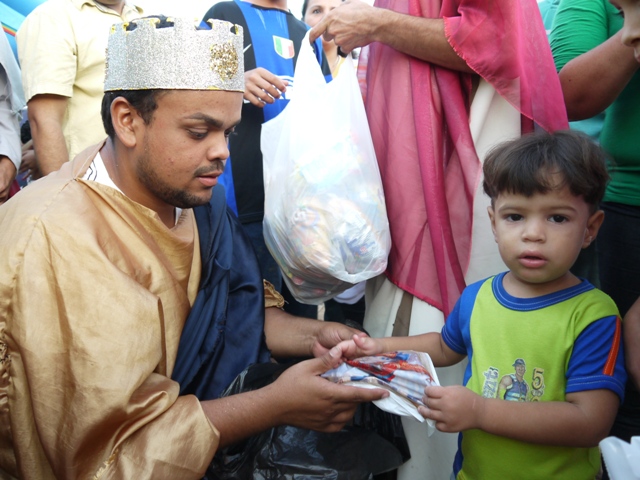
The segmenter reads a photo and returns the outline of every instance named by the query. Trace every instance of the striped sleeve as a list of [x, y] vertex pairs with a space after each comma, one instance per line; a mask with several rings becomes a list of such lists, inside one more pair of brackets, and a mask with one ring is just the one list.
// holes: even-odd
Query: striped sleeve
[[566, 375], [567, 379], [566, 393], [600, 389], [610, 389], [619, 396], [622, 402], [624, 398], [624, 390], [627, 376], [624, 364], [623, 344], [621, 338], [621, 319], [617, 316], [609, 316], [593, 322], [581, 332], [575, 342]]

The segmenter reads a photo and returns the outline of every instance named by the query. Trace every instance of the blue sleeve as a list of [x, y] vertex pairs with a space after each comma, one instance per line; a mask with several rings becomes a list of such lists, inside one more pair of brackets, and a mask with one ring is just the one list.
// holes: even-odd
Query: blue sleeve
[[469, 286], [464, 290], [447, 319], [441, 333], [443, 340], [447, 346], [457, 353], [469, 356], [471, 355], [470, 323], [472, 311], [479, 291], [481, 287], [487, 280], [483, 280], [475, 283]]
[[460, 303], [462, 300], [462, 296], [456, 303], [452, 311], [449, 315], [441, 331], [442, 339], [446, 345], [457, 353], [464, 354], [466, 355], [466, 349], [464, 343], [460, 326], [461, 325], [460, 312]]
[[624, 354], [621, 336], [621, 322], [618, 316], [608, 316], [592, 323], [580, 333], [574, 344], [566, 375], [567, 379], [566, 393], [603, 389], [611, 390], [619, 396], [622, 402], [624, 398], [624, 392], [627, 376], [624, 364]]

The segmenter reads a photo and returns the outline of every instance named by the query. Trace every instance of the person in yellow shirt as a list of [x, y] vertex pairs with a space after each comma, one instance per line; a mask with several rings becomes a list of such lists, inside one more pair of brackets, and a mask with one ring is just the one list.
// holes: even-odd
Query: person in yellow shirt
[[106, 135], [102, 127], [100, 114], [105, 68], [105, 52], [109, 32], [113, 24], [131, 20], [141, 15], [142, 10], [123, 0], [48, 0], [32, 11], [26, 18], [17, 33], [16, 38], [29, 119], [40, 173], [45, 175], [60, 168], [63, 163], [73, 158], [87, 147], [103, 139]]

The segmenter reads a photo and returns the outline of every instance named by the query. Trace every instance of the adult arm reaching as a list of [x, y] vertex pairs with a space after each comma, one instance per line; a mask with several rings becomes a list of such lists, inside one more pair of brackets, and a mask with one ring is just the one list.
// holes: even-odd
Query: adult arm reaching
[[416, 17], [381, 8], [373, 7], [360, 0], [347, 0], [338, 7], [329, 12], [316, 26], [311, 29], [310, 40], [314, 41], [322, 34], [327, 41], [334, 40], [343, 52], [347, 53], [355, 48], [364, 46], [374, 42], [379, 42], [421, 60], [454, 70], [473, 74], [473, 71], [462, 58], [458, 56], [447, 40], [444, 29], [444, 21], [440, 19]]

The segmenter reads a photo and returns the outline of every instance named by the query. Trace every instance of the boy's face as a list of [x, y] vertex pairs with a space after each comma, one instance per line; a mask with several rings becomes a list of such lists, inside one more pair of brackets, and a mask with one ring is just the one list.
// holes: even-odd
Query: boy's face
[[610, 0], [610, 3], [620, 10], [624, 15], [624, 25], [622, 31], [622, 42], [626, 45], [634, 49], [635, 56], [637, 61], [640, 62], [640, 0]]
[[595, 238], [604, 217], [602, 210], [590, 215], [590, 208], [583, 198], [574, 196], [566, 186], [543, 194], [536, 194], [530, 197], [507, 193], [500, 194], [489, 211], [493, 231], [502, 259], [511, 271], [505, 278], [505, 287], [510, 294], [521, 297], [545, 295], [575, 285], [579, 281], [569, 271], [582, 248], [586, 248]]

